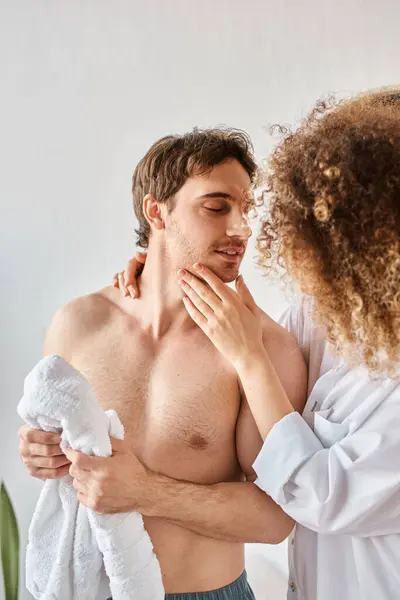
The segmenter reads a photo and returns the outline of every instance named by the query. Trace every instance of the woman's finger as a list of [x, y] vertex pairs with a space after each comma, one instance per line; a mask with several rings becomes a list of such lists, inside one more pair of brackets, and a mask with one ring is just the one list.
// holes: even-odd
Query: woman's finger
[[216, 275], [209, 269], [203, 265], [197, 263], [192, 267], [202, 280], [203, 279], [219, 298], [220, 300], [225, 301], [230, 301], [234, 296], [231, 290], [222, 282], [220, 278]]
[[202, 313], [205, 318], [208, 319], [215, 314], [211, 307], [203, 300], [200, 297], [194, 289], [189, 286], [184, 280], [180, 280], [180, 284], [183, 290], [192, 303], [197, 309], [198, 311]]
[[128, 284], [127, 289], [131, 298], [133, 299], [138, 298], [139, 294], [139, 292], [138, 287], [136, 283], [130, 285], [129, 286]]
[[[213, 312], [218, 311], [221, 307], [221, 300], [219, 296], [217, 296], [215, 292], [203, 282], [189, 272], [185, 270], [180, 270], [178, 274], [179, 274], [180, 280], [184, 282], [196, 293], [199, 298], [211, 308]], [[187, 293], [186, 288], [185, 291]]]
[[250, 291], [245, 283], [242, 274], [236, 280], [235, 285], [239, 296], [243, 303], [254, 313], [258, 308], [258, 307]]
[[128, 295], [128, 292], [125, 285], [124, 272], [120, 272], [118, 275], [119, 288], [125, 297], [126, 296]]
[[126, 269], [124, 275], [124, 282], [127, 289], [132, 299], [139, 298], [140, 295], [138, 283], [137, 279], [142, 273], [147, 256], [145, 254], [138, 252], [133, 258], [128, 261]]
[[144, 265], [146, 263], [147, 257], [147, 253], [143, 252], [137, 252], [135, 258], [136, 256], [136, 260]]
[[184, 297], [183, 302], [188, 313], [195, 323], [207, 334], [207, 320], [199, 311], [194, 305], [188, 297]]
[[127, 267], [124, 273], [124, 282], [129, 294], [132, 299], [139, 298], [139, 290], [137, 280], [137, 270], [135, 265], [137, 265], [136, 259], [132, 259], [128, 263]]
[[125, 277], [127, 285], [133, 284], [138, 276], [140, 276], [143, 270], [147, 257], [144, 253], [137, 253], [134, 257], [129, 260], [125, 271]]

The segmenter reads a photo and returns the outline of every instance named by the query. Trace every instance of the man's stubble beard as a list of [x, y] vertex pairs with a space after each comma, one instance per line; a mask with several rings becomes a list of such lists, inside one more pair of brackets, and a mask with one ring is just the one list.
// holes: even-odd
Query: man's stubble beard
[[208, 248], [203, 254], [195, 247], [191, 243], [187, 236], [183, 233], [175, 222], [170, 224], [170, 232], [173, 232], [174, 237], [171, 241], [173, 245], [173, 251], [166, 246], [166, 253], [171, 262], [177, 264], [177, 268], [183, 268], [193, 272], [193, 264], [199, 263], [207, 267], [225, 283], [230, 283], [236, 279], [239, 273], [239, 269], [235, 265], [219, 266], [223, 259], [219, 258], [215, 252], [216, 248]]

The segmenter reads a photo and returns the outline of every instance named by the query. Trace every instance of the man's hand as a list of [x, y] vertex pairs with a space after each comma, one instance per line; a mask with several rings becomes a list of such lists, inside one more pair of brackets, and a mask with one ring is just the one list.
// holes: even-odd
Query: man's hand
[[115, 513], [135, 511], [142, 512], [141, 508], [144, 498], [148, 499], [149, 486], [151, 479], [151, 474], [128, 448], [126, 441], [111, 438], [112, 442], [113, 455], [108, 458], [101, 458], [87, 455], [70, 449], [66, 451], [67, 456], [72, 463], [69, 470], [70, 474], [73, 478], [73, 485], [77, 492], [77, 499], [88, 508], [101, 513]]
[[170, 478], [146, 469], [128, 448], [126, 442], [112, 438], [113, 455], [108, 458], [98, 458], [67, 449], [67, 455], [71, 462], [70, 473], [74, 479], [73, 483], [79, 501], [87, 507], [101, 513], [117, 513], [135, 511], [147, 516], [158, 517], [202, 535], [218, 540], [240, 542], [279, 543], [286, 538], [293, 526], [293, 522], [272, 499], [255, 485], [247, 482], [238, 482], [209, 485], [195, 484]]
[[129, 295], [134, 299], [139, 297], [139, 289], [137, 279], [142, 273], [146, 259], [146, 254], [139, 252], [128, 261], [126, 269], [114, 275], [113, 282], [114, 287], [119, 288], [125, 297]]
[[23, 462], [29, 474], [34, 477], [41, 479], [54, 479], [62, 477], [67, 474], [71, 463], [62, 451], [60, 447], [61, 436], [58, 434], [31, 428], [27, 425], [23, 425], [18, 432], [20, 441], [19, 446], [19, 451]]

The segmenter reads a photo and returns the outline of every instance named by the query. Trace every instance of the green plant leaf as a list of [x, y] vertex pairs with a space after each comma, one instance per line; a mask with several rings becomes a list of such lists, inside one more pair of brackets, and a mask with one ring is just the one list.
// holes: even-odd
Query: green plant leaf
[[18, 600], [19, 570], [19, 533], [15, 513], [4, 483], [2, 482], [0, 496], [0, 540], [2, 567], [3, 572], [5, 595], [5, 600]]

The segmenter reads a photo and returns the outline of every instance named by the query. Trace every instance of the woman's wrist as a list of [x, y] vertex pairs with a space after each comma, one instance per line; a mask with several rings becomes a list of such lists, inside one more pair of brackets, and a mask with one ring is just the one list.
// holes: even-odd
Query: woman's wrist
[[240, 379], [250, 376], [252, 377], [255, 373], [269, 367], [273, 368], [268, 354], [263, 345], [262, 347], [252, 352], [247, 352], [245, 355], [241, 356], [235, 361], [233, 365]]

